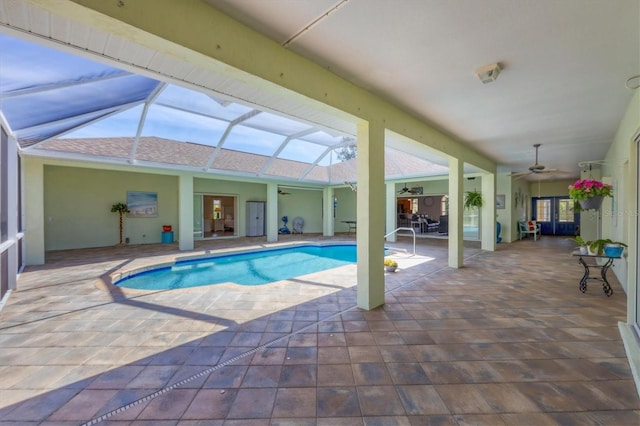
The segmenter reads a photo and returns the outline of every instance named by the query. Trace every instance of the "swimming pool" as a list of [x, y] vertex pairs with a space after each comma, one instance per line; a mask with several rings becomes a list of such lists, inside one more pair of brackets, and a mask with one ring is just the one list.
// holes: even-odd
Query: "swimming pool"
[[356, 245], [348, 244], [344, 245], [308, 245], [256, 251], [248, 253], [231, 254], [190, 260], [178, 261], [173, 265], [132, 274], [113, 283], [119, 287], [146, 290], [161, 290], [187, 288], [229, 282], [241, 285], [252, 286], [265, 284], [351, 264], [356, 262]]

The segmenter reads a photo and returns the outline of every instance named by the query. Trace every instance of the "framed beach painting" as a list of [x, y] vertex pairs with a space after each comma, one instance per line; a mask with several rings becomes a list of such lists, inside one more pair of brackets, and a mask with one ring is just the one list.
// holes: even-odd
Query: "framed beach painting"
[[127, 194], [127, 206], [130, 212], [126, 216], [130, 218], [149, 218], [158, 216], [158, 198], [156, 192], [128, 191]]

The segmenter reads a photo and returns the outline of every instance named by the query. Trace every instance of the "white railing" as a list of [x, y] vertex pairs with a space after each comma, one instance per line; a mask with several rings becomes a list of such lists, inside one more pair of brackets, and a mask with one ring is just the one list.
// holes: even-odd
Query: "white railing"
[[416, 253], [416, 234], [414, 229], [410, 227], [398, 227], [393, 231], [385, 235], [384, 236], [385, 239], [389, 236], [401, 230], [407, 230], [412, 232], [413, 236], [413, 254], [415, 257]]

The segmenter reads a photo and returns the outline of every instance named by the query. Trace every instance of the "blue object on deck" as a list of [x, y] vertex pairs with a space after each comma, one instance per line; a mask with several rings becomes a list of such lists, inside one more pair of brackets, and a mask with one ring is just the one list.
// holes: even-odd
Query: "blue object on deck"
[[283, 216], [281, 220], [283, 221], [283, 226], [279, 229], [278, 233], [281, 234], [291, 234], [291, 232], [288, 228], [287, 226], [288, 220], [288, 216]]
[[174, 241], [174, 235], [173, 231], [165, 231], [167, 232], [162, 232], [162, 243], [165, 244], [172, 244]]

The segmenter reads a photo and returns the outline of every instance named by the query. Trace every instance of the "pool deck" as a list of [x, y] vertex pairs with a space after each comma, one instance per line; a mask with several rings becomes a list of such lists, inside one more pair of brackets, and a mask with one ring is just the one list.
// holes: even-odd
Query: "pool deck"
[[[418, 239], [416, 257], [398, 254], [399, 271], [386, 274], [386, 304], [370, 312], [356, 308], [355, 264], [255, 288], [228, 284], [169, 291], [124, 290], [110, 285], [107, 278], [118, 271], [171, 260], [189, 254], [206, 254], [225, 249], [270, 246], [259, 238], [201, 241], [192, 253], [179, 252], [176, 244], [115, 247], [47, 253], [47, 265], [27, 268], [0, 312], [0, 420], [1, 424], [38, 425], [114, 424], [121, 425], [468, 425], [639, 425], [640, 403], [618, 330], [618, 321], [626, 321], [626, 296], [611, 271], [609, 277], [615, 293], [606, 298], [599, 283], [590, 282], [586, 294], [577, 289], [582, 270], [570, 253], [573, 247], [566, 239], [546, 237], [499, 245], [496, 252], [480, 251], [478, 242], [465, 242], [465, 268], [447, 268], [447, 240]], [[389, 246], [411, 249], [411, 239], [403, 238]], [[324, 237], [283, 235], [284, 242]]]

